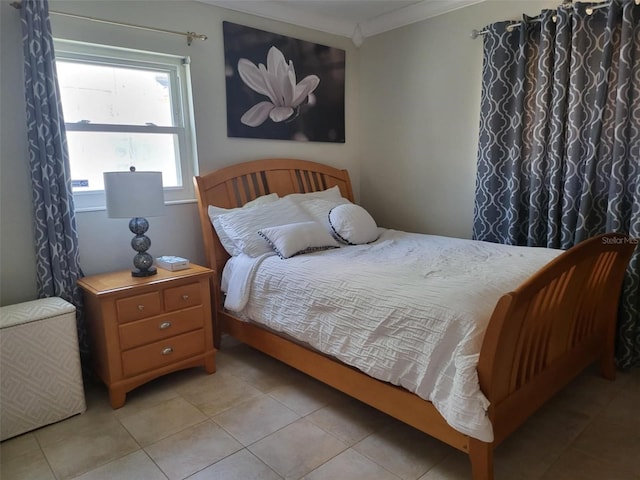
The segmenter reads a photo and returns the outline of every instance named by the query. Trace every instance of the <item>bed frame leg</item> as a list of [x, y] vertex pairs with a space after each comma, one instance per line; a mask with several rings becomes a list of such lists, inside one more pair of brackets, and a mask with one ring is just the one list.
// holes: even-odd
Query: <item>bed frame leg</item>
[[471, 438], [469, 441], [469, 453], [472, 469], [472, 476], [473, 480], [493, 480], [494, 476], [493, 465], [493, 444]]
[[606, 351], [600, 358], [600, 372], [603, 378], [607, 379], [612, 381], [616, 379], [616, 366], [613, 352]]

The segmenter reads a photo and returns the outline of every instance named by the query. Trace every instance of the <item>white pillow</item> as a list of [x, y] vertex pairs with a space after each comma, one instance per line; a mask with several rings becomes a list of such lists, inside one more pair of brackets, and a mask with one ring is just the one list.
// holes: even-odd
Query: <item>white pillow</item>
[[217, 217], [221, 226], [229, 237], [235, 244], [241, 252], [249, 256], [255, 257], [273, 250], [271, 248], [257, 232], [264, 228], [278, 226], [287, 224], [312, 221], [312, 219], [303, 209], [290, 199], [282, 198], [275, 202], [246, 209], [240, 209]]
[[316, 221], [320, 223], [328, 232], [332, 232], [329, 222], [329, 211], [338, 205], [352, 203], [344, 197], [338, 197], [340, 198], [330, 200], [322, 199], [321, 198], [311, 199], [300, 202], [300, 206]]
[[279, 198], [276, 192], [270, 194], [261, 196], [245, 204], [241, 207], [232, 209], [228, 209], [211, 205], [208, 208], [208, 215], [221, 243], [227, 252], [232, 256], [240, 255], [241, 251], [229, 237], [220, 224], [218, 219], [221, 215], [245, 208], [249, 208], [275, 202]]
[[378, 229], [375, 221], [367, 211], [358, 205], [352, 204], [344, 204], [334, 207], [329, 213], [329, 222], [334, 233], [338, 239], [349, 245], [356, 245], [368, 243], [375, 241], [378, 237]]
[[287, 195], [282, 198], [287, 198], [293, 200], [298, 203], [314, 199], [320, 199], [332, 201], [333, 200], [339, 200], [342, 196], [339, 187], [336, 185], [332, 187], [322, 191], [313, 192], [305, 193], [295, 193]]
[[286, 259], [299, 254], [309, 253], [315, 251], [339, 247], [339, 245], [333, 237], [318, 222], [313, 221], [263, 228], [258, 232], [273, 249], [280, 258]]

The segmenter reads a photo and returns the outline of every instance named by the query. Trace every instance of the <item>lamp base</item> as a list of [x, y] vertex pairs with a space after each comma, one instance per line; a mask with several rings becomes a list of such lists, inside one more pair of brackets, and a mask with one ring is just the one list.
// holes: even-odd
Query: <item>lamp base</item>
[[131, 271], [132, 277], [146, 277], [151, 276], [157, 274], [157, 270], [156, 267], [151, 267], [145, 270], [136, 269]]
[[131, 241], [131, 245], [134, 250], [138, 252], [133, 259], [133, 263], [135, 268], [132, 272], [132, 277], [147, 277], [157, 274], [157, 270], [153, 265], [153, 257], [147, 251], [151, 244], [150, 239], [145, 235], [149, 225], [147, 219], [140, 217], [135, 217], [130, 220], [129, 227], [131, 231], [135, 236]]

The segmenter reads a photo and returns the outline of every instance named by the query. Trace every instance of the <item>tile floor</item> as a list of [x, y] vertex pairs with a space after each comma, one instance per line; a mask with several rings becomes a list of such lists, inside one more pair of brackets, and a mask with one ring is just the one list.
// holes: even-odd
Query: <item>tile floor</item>
[[[88, 412], [0, 443], [0, 478], [38, 480], [188, 479], [245, 480], [297, 479], [318, 480], [392, 480], [403, 479], [434, 480], [470, 479], [470, 465], [465, 455], [243, 345], [227, 340], [217, 357], [218, 373], [208, 376], [199, 368], [174, 373], [130, 392], [124, 408], [111, 410], [105, 388], [99, 384], [86, 384]], [[640, 370], [620, 375], [614, 383], [601, 379], [594, 368], [584, 373], [496, 450], [496, 480], [621, 480], [640, 479]]]

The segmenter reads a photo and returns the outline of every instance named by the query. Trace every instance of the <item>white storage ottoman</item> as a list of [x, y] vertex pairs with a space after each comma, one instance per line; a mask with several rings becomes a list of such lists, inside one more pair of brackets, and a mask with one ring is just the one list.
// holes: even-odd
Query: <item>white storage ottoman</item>
[[7, 306], [0, 308], [0, 441], [61, 420], [86, 410], [77, 336], [75, 307], [61, 298], [53, 297]]

